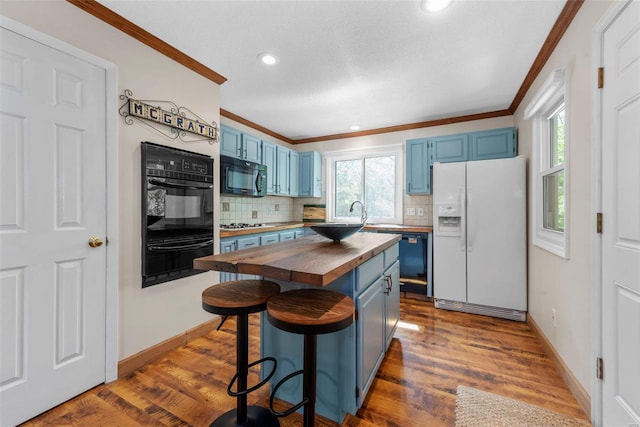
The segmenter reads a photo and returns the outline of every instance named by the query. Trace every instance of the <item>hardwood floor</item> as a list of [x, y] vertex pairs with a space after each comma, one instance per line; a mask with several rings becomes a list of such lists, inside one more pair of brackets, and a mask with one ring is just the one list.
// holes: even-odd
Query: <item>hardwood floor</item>
[[[342, 426], [453, 426], [455, 421], [456, 386], [465, 385], [528, 402], [565, 415], [588, 420], [526, 324], [487, 317], [434, 309], [432, 303], [410, 298], [401, 298], [401, 326], [398, 330], [363, 406], [355, 416], [347, 416]], [[227, 383], [235, 370], [235, 323], [230, 318], [219, 331], [197, 339], [127, 377], [108, 384], [101, 385], [27, 422], [24, 426], [207, 426], [219, 415], [234, 407], [236, 401], [226, 394]], [[259, 318], [252, 314], [250, 329], [250, 360], [257, 359], [259, 350]], [[248, 396], [249, 404], [268, 406], [268, 388], [264, 387]], [[300, 426], [302, 421], [300, 413], [281, 419], [281, 426]], [[320, 427], [336, 427], [335, 423], [318, 417], [316, 425]], [[249, 383], [256, 383], [257, 371], [251, 373]]]

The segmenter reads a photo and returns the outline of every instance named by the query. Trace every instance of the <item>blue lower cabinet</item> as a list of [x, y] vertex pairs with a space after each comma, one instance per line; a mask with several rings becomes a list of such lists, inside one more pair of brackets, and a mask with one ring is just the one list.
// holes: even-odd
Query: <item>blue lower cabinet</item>
[[[252, 236], [248, 237], [238, 238], [236, 244], [237, 250], [240, 250], [248, 248], [252, 248], [260, 246], [260, 238], [257, 236]], [[260, 276], [245, 274], [237, 274], [237, 280], [245, 280], [258, 279]]]
[[[235, 238], [230, 238], [226, 239], [221, 239], [220, 242], [221, 249], [220, 252], [225, 253], [232, 252], [236, 250], [236, 242]], [[236, 280], [237, 276], [235, 273], [224, 272], [220, 272], [220, 282], [225, 282], [229, 281]]]
[[[392, 335], [392, 331], [387, 330], [387, 313], [399, 313], [399, 297], [387, 298], [385, 273], [394, 275], [393, 270], [397, 268], [397, 244], [337, 279], [325, 287], [348, 295], [354, 299], [358, 313], [353, 324], [345, 329], [334, 333], [318, 335], [317, 367], [317, 390], [316, 413], [341, 424], [347, 413], [355, 414], [364, 400], [387, 349], [387, 334]], [[272, 356], [278, 359], [277, 371], [271, 382], [272, 387], [283, 377], [302, 368], [303, 354], [303, 336], [285, 332], [274, 327], [268, 322], [266, 312], [261, 312], [261, 357]], [[292, 404], [298, 403], [302, 395], [302, 377], [298, 376], [288, 382], [279, 389], [276, 397]], [[282, 291], [310, 286], [302, 284], [279, 281]], [[394, 331], [397, 321], [393, 319]]]
[[295, 236], [295, 232], [293, 231], [288, 231], [284, 232], [281, 232], [279, 233], [280, 239], [281, 242], [290, 240], [294, 240]]

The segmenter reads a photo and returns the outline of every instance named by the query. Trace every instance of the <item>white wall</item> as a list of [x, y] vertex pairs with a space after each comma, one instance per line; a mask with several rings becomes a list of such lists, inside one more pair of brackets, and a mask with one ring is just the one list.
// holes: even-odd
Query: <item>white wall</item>
[[[570, 110], [569, 114], [570, 138], [568, 142], [570, 187], [568, 191], [570, 232], [570, 259], [563, 259], [529, 243], [528, 285], [529, 289], [529, 314], [541, 329], [585, 390], [589, 393], [593, 364], [591, 346], [591, 236], [594, 231], [594, 220], [591, 216], [591, 110], [593, 87], [591, 61], [591, 30], [612, 2], [599, 0], [585, 2], [516, 112], [515, 119], [519, 132], [519, 152], [530, 158], [532, 150], [532, 122], [523, 119], [524, 109], [553, 69], [570, 67]], [[557, 327], [553, 326], [551, 314], [553, 308], [557, 309]], [[531, 185], [532, 174], [529, 170], [529, 189]], [[529, 190], [529, 206], [531, 206], [532, 194]], [[532, 242], [531, 229], [527, 238]], [[532, 212], [528, 212], [531, 224]]]
[[[201, 291], [217, 279], [217, 273], [210, 272], [147, 288], [141, 289], [141, 219], [140, 142], [145, 140], [208, 154], [217, 159], [219, 146], [202, 142], [188, 145], [167, 139], [142, 124], [127, 125], [118, 117], [118, 143], [119, 205], [119, 236], [115, 240], [119, 248], [119, 360], [211, 319], [211, 315], [201, 309]], [[44, 1], [2, 2], [2, 14], [118, 65], [118, 90], [131, 89], [136, 99], [167, 100], [188, 108], [206, 120], [219, 122], [219, 86], [88, 14], [65, 1]], [[216, 213], [219, 198], [216, 193]]]

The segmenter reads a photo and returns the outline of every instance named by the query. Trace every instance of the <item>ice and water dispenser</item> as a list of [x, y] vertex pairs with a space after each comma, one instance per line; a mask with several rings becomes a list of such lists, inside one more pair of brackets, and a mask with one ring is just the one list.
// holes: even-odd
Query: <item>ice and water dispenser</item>
[[462, 212], [460, 204], [452, 203], [436, 204], [436, 210], [435, 233], [440, 236], [446, 236], [457, 237], [461, 236], [462, 218]]

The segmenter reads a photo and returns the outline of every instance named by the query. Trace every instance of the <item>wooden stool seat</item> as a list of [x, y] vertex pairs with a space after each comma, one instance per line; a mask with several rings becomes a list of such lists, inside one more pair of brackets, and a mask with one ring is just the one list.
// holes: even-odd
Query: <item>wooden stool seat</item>
[[[276, 283], [263, 280], [237, 280], [210, 286], [202, 292], [202, 306], [205, 311], [226, 316], [237, 316], [236, 351], [236, 366], [237, 370], [227, 389], [228, 394], [237, 398], [236, 409], [226, 412], [213, 421], [210, 427], [279, 427], [279, 421], [268, 409], [261, 407], [247, 404], [247, 394], [261, 387], [269, 381], [276, 371], [277, 361], [272, 357], [265, 357], [252, 363], [248, 363], [248, 344], [249, 314], [265, 310], [269, 298], [280, 293], [280, 286]], [[247, 386], [248, 368], [267, 361], [272, 362], [272, 369], [261, 382], [251, 387]], [[237, 381], [237, 391], [232, 390], [233, 386]]]
[[267, 300], [271, 297], [280, 293], [280, 286], [273, 282], [262, 280], [238, 280], [222, 283], [207, 288], [202, 294], [202, 306], [204, 310], [212, 313], [226, 315], [235, 315], [243, 313], [249, 314], [262, 311], [266, 309]]
[[[355, 310], [355, 304], [350, 297], [335, 291], [317, 288], [318, 289], [303, 289], [284, 292], [270, 298], [267, 303], [267, 318], [274, 327], [289, 332], [304, 335], [303, 364], [303, 369], [289, 374], [280, 380], [272, 389], [270, 400], [270, 409], [273, 414], [279, 417], [287, 416], [303, 407], [303, 427], [313, 427], [315, 422], [316, 380], [317, 358], [317, 335], [336, 332], [345, 328], [353, 323]], [[298, 375], [303, 375], [303, 397], [301, 401], [283, 412], [276, 412], [273, 407], [273, 402], [279, 388], [285, 383]]]
[[276, 327], [284, 331], [300, 334], [323, 334], [335, 332], [345, 328], [353, 322], [355, 307], [353, 300], [347, 296], [335, 291], [323, 289], [301, 289], [281, 293], [269, 299], [267, 303], [267, 313], [269, 321]]

